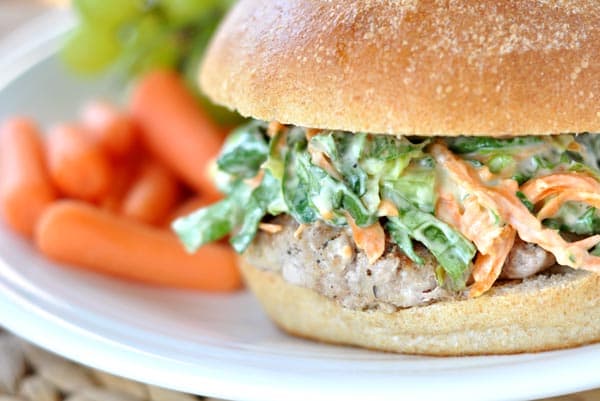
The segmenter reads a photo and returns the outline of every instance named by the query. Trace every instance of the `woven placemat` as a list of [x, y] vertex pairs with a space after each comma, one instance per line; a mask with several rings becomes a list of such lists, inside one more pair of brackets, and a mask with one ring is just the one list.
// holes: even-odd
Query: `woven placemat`
[[[48, 352], [0, 329], [0, 401], [194, 401], [219, 401], [215, 399], [177, 392], [129, 380], [80, 365]], [[600, 401], [600, 390], [586, 392], [544, 400], [545, 401]]]
[[132, 381], [74, 363], [48, 352], [0, 329], [0, 401], [188, 401], [219, 401], [213, 398], [207, 398], [173, 391]]

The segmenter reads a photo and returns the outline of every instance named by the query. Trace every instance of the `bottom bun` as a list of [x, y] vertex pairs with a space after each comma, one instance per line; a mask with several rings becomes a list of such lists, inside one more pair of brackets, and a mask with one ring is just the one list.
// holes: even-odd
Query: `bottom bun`
[[476, 299], [445, 301], [426, 306], [415, 307], [388, 313], [378, 310], [358, 311], [344, 308], [336, 302], [311, 290], [287, 283], [279, 274], [258, 269], [242, 261], [241, 268], [246, 281], [274, 322], [287, 332], [297, 336], [332, 343], [350, 345], [391, 352], [445, 356], [518, 353], [559, 349], [600, 341], [600, 275], [569, 269], [549, 275], [539, 275], [527, 280], [496, 286], [486, 294]]

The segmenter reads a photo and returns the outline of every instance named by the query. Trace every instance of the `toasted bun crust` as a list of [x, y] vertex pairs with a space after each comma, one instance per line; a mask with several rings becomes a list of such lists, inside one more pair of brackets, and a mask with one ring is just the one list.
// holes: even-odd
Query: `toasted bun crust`
[[501, 2], [493, 0], [363, 0], [359, 1], [241, 0], [221, 27], [206, 55], [201, 72], [201, 85], [212, 100], [250, 117], [315, 128], [424, 136], [435, 135], [525, 135], [579, 132], [600, 132], [600, 2], [596, 0], [517, 0]]
[[337, 303], [313, 291], [287, 283], [278, 274], [260, 270], [242, 261], [242, 271], [246, 281], [275, 323], [291, 334], [326, 342], [351, 345], [393, 352], [446, 356], [455, 355], [501, 354], [550, 350], [575, 346], [600, 341], [600, 275], [579, 271], [536, 277], [519, 283], [495, 287], [488, 293], [476, 299], [439, 302], [428, 306], [405, 309], [392, 313], [377, 311], [358, 311], [343, 308]]

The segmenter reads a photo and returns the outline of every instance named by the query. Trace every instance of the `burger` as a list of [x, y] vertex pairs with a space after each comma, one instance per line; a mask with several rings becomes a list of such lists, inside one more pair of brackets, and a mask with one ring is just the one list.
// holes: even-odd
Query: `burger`
[[174, 227], [190, 250], [225, 237], [241, 255], [241, 267], [247, 283], [275, 323], [289, 333], [314, 340], [405, 353], [436, 355], [498, 354], [550, 350], [600, 341], [600, 138], [593, 132], [600, 132], [600, 3], [596, 0], [512, 0], [508, 1], [476, 0], [241, 0], [222, 24], [208, 49], [200, 73], [201, 86], [211, 99], [252, 119], [234, 131], [225, 143], [212, 173], [225, 199], [176, 222]]

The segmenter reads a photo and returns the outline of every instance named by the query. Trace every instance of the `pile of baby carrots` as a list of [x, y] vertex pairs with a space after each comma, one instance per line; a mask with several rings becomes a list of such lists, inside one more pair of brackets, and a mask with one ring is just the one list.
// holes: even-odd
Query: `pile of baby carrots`
[[84, 106], [77, 122], [57, 124], [44, 134], [33, 120], [22, 117], [14, 117], [4, 122], [0, 128], [0, 211], [7, 226], [32, 241], [43, 254], [54, 260], [93, 271], [151, 284], [212, 291], [225, 291], [240, 288], [241, 282], [234, 255], [227, 245], [219, 243], [206, 245], [195, 254], [188, 254], [168, 227], [173, 220], [219, 198], [219, 194], [207, 174], [209, 165], [219, 151], [226, 133], [209, 118], [175, 72], [155, 71], [141, 78], [134, 89], [126, 111], [108, 103], [95, 101]]

